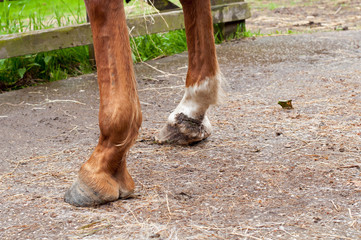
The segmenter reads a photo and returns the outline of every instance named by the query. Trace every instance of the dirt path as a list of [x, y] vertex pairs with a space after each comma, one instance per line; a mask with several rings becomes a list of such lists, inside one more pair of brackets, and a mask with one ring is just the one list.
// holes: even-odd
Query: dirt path
[[286, 33], [290, 32], [295, 33], [304, 32], [327, 31], [349, 29], [349, 30], [360, 29], [361, 25], [361, 0], [311, 0], [303, 1], [299, 0], [291, 1], [277, 0], [268, 1], [250, 0], [246, 2], [250, 4], [252, 11], [252, 18], [247, 21], [247, 29], [256, 32], [260, 31], [261, 34], [276, 33]]
[[[192, 147], [162, 146], [153, 144], [151, 138], [164, 122], [167, 116], [180, 100], [187, 64], [187, 55], [183, 54], [147, 62], [165, 74], [141, 64], [135, 65], [144, 118], [139, 140], [130, 152], [128, 160], [130, 171], [136, 182], [138, 198], [119, 201], [95, 208], [76, 208], [64, 203], [62, 197], [72, 182], [80, 165], [90, 154], [97, 141], [98, 133], [97, 119], [98, 93], [95, 75], [88, 75], [6, 93], [0, 95], [0, 223], [0, 239], [304, 239], [361, 239], [361, 69], [361, 31], [340, 31], [336, 32], [258, 38], [225, 43], [217, 47], [220, 66], [229, 83], [225, 103], [212, 109], [209, 115], [215, 131], [208, 140]], [[293, 99], [294, 110], [282, 110], [276, 103], [282, 99]]]

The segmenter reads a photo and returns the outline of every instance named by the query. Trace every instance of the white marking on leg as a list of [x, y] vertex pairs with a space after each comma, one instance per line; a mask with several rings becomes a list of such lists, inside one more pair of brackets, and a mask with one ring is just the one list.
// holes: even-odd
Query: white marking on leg
[[219, 72], [214, 77], [208, 77], [201, 82], [201, 84], [193, 86], [188, 87], [185, 89], [185, 93], [181, 101], [174, 111], [170, 115], [168, 119], [168, 123], [175, 123], [175, 119], [177, 114], [182, 113], [190, 118], [202, 120], [203, 118], [203, 123], [206, 127], [210, 127], [210, 123], [207, 117], [205, 116], [206, 112], [210, 105], [213, 105], [218, 103], [220, 99], [223, 92], [221, 88], [222, 76]]

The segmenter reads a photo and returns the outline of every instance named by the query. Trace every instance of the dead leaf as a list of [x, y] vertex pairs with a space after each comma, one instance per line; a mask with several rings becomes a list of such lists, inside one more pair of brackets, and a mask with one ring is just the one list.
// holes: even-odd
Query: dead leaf
[[292, 102], [292, 100], [286, 100], [284, 101], [278, 101], [278, 104], [284, 109], [293, 109]]

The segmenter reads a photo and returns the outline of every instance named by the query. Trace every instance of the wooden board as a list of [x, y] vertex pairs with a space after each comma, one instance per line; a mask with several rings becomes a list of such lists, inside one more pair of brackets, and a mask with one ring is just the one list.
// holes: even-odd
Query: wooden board
[[[66, 48], [87, 45], [92, 43], [92, 35], [89, 23], [77, 25], [18, 34], [4, 35], [0, 35], [0, 59], [13, 57]], [[149, 34], [165, 32], [180, 29], [184, 29], [184, 20], [182, 10], [176, 10], [153, 15], [133, 17], [127, 19], [127, 23], [130, 30], [130, 35], [134, 37]], [[227, 4], [212, 6], [213, 23], [221, 23], [232, 22], [250, 18], [250, 10], [248, 5], [243, 2], [236, 2]]]

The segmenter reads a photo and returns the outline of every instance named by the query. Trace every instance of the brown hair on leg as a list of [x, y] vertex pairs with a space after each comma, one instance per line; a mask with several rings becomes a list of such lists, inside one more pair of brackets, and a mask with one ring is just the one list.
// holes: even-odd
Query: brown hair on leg
[[194, 86], [195, 84], [199, 84], [208, 77], [212, 77], [216, 75], [219, 70], [218, 65], [214, 40], [210, 0], [199, 0], [195, 1], [189, 0], [180, 0], [183, 7], [188, 50], [188, 71], [186, 81], [186, 87]]

